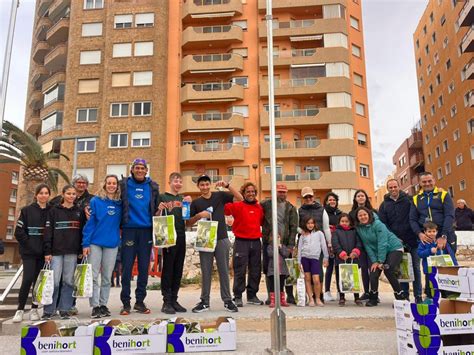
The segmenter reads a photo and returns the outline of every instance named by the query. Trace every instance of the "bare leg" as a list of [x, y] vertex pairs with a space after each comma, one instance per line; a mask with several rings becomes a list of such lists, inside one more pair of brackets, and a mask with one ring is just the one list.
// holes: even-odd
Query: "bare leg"
[[[314, 294], [318, 295], [321, 291], [321, 284], [319, 275], [312, 275], [312, 279], [314, 286]], [[324, 305], [320, 299], [316, 299], [316, 304], [319, 306], [324, 306]]]
[[314, 301], [312, 296], [312, 292], [311, 277], [311, 273], [304, 273], [305, 278], [305, 282], [306, 292], [309, 298], [309, 306], [314, 306]]

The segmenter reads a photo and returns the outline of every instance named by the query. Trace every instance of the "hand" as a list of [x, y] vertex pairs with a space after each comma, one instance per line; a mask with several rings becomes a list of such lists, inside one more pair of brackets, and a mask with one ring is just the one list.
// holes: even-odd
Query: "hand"
[[349, 260], [349, 256], [345, 255], [341, 258], [345, 261], [347, 261], [348, 258]]
[[434, 247], [432, 248], [431, 249], [431, 254], [436, 254], [437, 253], [437, 249], [438, 248]]
[[438, 238], [437, 241], [437, 248], [442, 250], [446, 248], [447, 240], [448, 239], [442, 238]]
[[87, 248], [83, 248], [83, 256], [85, 257], [89, 255], [90, 253], [90, 247], [85, 247]]
[[223, 188], [228, 188], [229, 186], [229, 184], [222, 180], [220, 181], [219, 181], [215, 184], [216, 188], [222, 187]]
[[202, 211], [198, 214], [200, 218], [204, 218], [209, 219], [211, 218], [211, 216], [210, 212], [206, 211]]
[[329, 261], [326, 259], [324, 259], [323, 262], [323, 266], [327, 268], [329, 264]]
[[89, 220], [91, 215], [91, 210], [89, 206], [86, 206], [84, 210], [86, 219]]
[[183, 198], [183, 202], [187, 202], [191, 203], [192, 201], [192, 197], [188, 195]]
[[377, 263], [373, 263], [371, 266], [370, 270], [371, 272], [375, 272], [378, 268], [379, 270], [381, 266], [381, 264]]
[[354, 252], [353, 251], [350, 255], [350, 258], [353, 259], [357, 259], [358, 257], [358, 255]]
[[51, 262], [52, 258], [52, 255], [46, 255], [44, 258], [45, 262]]
[[161, 202], [158, 207], [158, 211], [161, 213], [162, 210], [167, 209], [168, 209], [167, 203], [163, 202]]
[[426, 233], [420, 232], [418, 235], [419, 239], [423, 242], [421, 243], [428, 243], [432, 242], [432, 239], [425, 234]]

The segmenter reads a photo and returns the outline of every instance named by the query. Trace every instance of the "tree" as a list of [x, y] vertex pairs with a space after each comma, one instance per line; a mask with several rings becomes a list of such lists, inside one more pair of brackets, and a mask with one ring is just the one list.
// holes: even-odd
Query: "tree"
[[41, 144], [30, 134], [24, 131], [10, 122], [5, 121], [3, 125], [3, 134], [0, 138], [0, 163], [5, 163], [18, 162], [22, 168], [23, 174], [23, 179], [26, 190], [26, 203], [33, 201], [33, 192], [36, 185], [40, 183], [45, 183], [49, 185], [53, 192], [57, 193], [58, 176], [61, 176], [65, 181], [69, 183], [69, 178], [63, 170], [49, 165], [50, 161], [63, 157], [68, 160], [67, 156], [61, 153], [50, 152], [46, 153], [44, 152]]

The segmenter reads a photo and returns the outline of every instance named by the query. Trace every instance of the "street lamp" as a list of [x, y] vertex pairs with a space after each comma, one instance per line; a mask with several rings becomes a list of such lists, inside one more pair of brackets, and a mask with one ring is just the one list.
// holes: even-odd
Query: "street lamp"
[[74, 142], [73, 166], [72, 177], [76, 176], [77, 168], [78, 141], [81, 139], [95, 138], [99, 138], [99, 135], [77, 135], [75, 136], [68, 136], [55, 138], [54, 141], [64, 141], [73, 140]]

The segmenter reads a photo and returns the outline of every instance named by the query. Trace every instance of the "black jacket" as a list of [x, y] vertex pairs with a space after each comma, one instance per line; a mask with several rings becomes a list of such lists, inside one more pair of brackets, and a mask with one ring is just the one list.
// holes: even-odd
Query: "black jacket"
[[22, 257], [26, 256], [41, 257], [44, 255], [43, 250], [43, 241], [46, 221], [48, 213], [50, 209], [50, 205], [48, 205], [43, 209], [35, 202], [22, 208], [15, 229], [15, 237], [19, 244], [19, 251]]
[[86, 220], [84, 212], [75, 205], [73, 207], [69, 208], [68, 209], [61, 205], [53, 207], [49, 210], [45, 226], [44, 243], [43, 245], [44, 255], [53, 255], [82, 254], [82, 230]]
[[302, 221], [306, 216], [310, 216], [315, 219], [315, 221], [319, 229], [323, 231], [323, 217], [325, 209], [317, 202], [312, 203], [314, 204], [308, 205], [303, 204], [298, 210], [299, 217], [299, 221]]
[[463, 230], [470, 231], [473, 229], [474, 216], [474, 212], [469, 208], [467, 207], [462, 208], [464, 209], [456, 208], [455, 213], [455, 218], [456, 230], [463, 231]]
[[[94, 196], [92, 193], [91, 195], [87, 189], [81, 196], [76, 198], [75, 203], [81, 210], [84, 210], [86, 206], [90, 205], [90, 201]], [[53, 206], [57, 206], [61, 204], [62, 195], [59, 195], [50, 200], [50, 204]]]
[[324, 205], [326, 206], [324, 207], [327, 213], [329, 218], [329, 222], [330, 226], [332, 226], [336, 227], [339, 223], [339, 218], [342, 213], [342, 211], [338, 208], [336, 207], [334, 208], [328, 205]]
[[346, 231], [342, 227], [338, 225], [335, 230], [332, 234], [332, 245], [336, 258], [336, 264], [342, 263], [343, 261], [340, 257], [341, 253], [345, 252], [349, 256], [354, 249], [358, 249], [356, 251], [360, 255], [362, 248], [362, 243], [360, 239], [357, 234], [356, 229], [352, 228]]
[[384, 195], [384, 200], [380, 206], [378, 215], [381, 221], [400, 239], [401, 239], [404, 245], [409, 247], [416, 248], [418, 245], [418, 236], [413, 231], [410, 225], [410, 210], [412, 203], [412, 198], [404, 192], [400, 190], [400, 195], [396, 201], [390, 198], [390, 194]]

